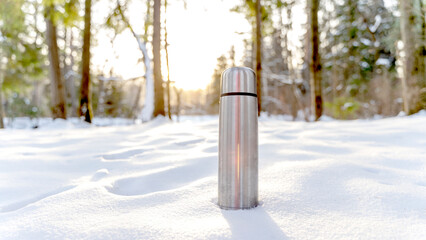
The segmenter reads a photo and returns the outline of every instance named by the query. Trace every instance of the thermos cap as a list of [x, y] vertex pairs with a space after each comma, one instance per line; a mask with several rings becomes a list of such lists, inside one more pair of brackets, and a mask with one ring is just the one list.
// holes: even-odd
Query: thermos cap
[[221, 96], [228, 95], [234, 95], [234, 93], [244, 93], [240, 95], [248, 95], [257, 96], [256, 85], [256, 79], [254, 71], [252, 69], [245, 67], [233, 67], [226, 70], [222, 73], [222, 78], [220, 86]]

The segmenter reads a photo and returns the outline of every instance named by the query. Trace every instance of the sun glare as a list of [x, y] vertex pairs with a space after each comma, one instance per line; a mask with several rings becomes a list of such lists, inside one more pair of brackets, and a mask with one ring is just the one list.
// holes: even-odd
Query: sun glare
[[[170, 2], [167, 11], [167, 15], [162, 17], [167, 17], [168, 44], [170, 79], [177, 88], [188, 90], [205, 89], [210, 82], [218, 58], [223, 54], [227, 54], [231, 47], [235, 47], [237, 63], [242, 56], [243, 40], [246, 36], [237, 34], [236, 32], [249, 32], [251, 28], [249, 24], [245, 19], [243, 14], [234, 13], [229, 10], [240, 2], [237, 0], [229, 1], [187, 0], [186, 9], [183, 2], [179, 1]], [[126, 30], [115, 38], [113, 50], [110, 46], [110, 36], [103, 36], [101, 32], [98, 33], [97, 45], [94, 49], [93, 62], [99, 70], [109, 74], [109, 69], [113, 68], [115, 74], [125, 79], [144, 75], [144, 68], [142, 63], [137, 61], [141, 56], [138, 46], [130, 31]], [[129, 9], [129, 16], [136, 29], [142, 29], [140, 13]], [[167, 69], [164, 49], [162, 53], [162, 69], [163, 79], [167, 81]], [[104, 49], [112, 49], [107, 51]]]
[[171, 80], [175, 82], [176, 86], [186, 90], [203, 89], [207, 86], [211, 79], [212, 74], [215, 67], [217, 58], [229, 51], [233, 44], [237, 50], [237, 59], [241, 54], [243, 36], [236, 34], [236, 32], [249, 32], [250, 26], [242, 14], [231, 13], [229, 9], [236, 5], [238, 1], [199, 1], [193, 0], [188, 2], [187, 9], [175, 5], [168, 10], [167, 15], [167, 26], [168, 32], [170, 70]]

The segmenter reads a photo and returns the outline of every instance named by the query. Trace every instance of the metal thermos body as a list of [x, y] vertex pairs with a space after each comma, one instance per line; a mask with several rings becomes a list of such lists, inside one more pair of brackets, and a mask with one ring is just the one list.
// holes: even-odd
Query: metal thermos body
[[255, 73], [250, 68], [240, 67], [234, 67], [223, 71], [220, 89], [221, 89], [219, 121], [219, 167], [218, 190], [218, 205], [224, 209], [249, 209], [257, 206], [258, 202], [258, 109]]

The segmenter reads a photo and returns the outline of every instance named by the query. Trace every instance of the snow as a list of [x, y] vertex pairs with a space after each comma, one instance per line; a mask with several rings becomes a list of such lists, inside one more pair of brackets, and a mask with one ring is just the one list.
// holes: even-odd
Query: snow
[[347, 102], [342, 106], [342, 110], [347, 110], [347, 109], [352, 107], [355, 105], [351, 102]]
[[[10, 119], [6, 118], [5, 121], [6, 128], [19, 129], [44, 128], [55, 129], [62, 129], [66, 128], [70, 129], [75, 128], [91, 127], [92, 125], [80, 120], [79, 118], [71, 118], [66, 121], [62, 119], [58, 119], [54, 120], [50, 118], [33, 118], [31, 119], [27, 117], [17, 117], [19, 118]], [[124, 118], [99, 118], [97, 117], [93, 119], [93, 126], [110, 126], [112, 125], [119, 126], [131, 125], [138, 121], [133, 120]]]
[[278, 118], [262, 117], [259, 123], [259, 188], [260, 206], [250, 210], [231, 211], [221, 210], [217, 205], [217, 154], [218, 124], [217, 116], [199, 117], [182, 117], [179, 123], [157, 118], [147, 123], [123, 126], [94, 127], [71, 121], [53, 121], [34, 129], [8, 129], [0, 131], [0, 239], [300, 239], [426, 239], [426, 111], [416, 115], [370, 120], [339, 121], [328, 118], [324, 121], [313, 123], [284, 121]]
[[376, 15], [375, 17], [375, 21], [374, 25], [370, 27], [370, 30], [374, 33], [375, 33], [382, 22], [382, 19], [380, 15]]
[[365, 38], [361, 38], [360, 40], [363, 44], [367, 46], [371, 46], [372, 44], [370, 40]]
[[362, 66], [360, 67], [367, 68], [370, 66], [367, 62], [363, 61], [361, 61], [360, 65]]
[[388, 67], [390, 67], [391, 64], [389, 59], [383, 58], [379, 58], [378, 60], [377, 58], [376, 65], [382, 65]]

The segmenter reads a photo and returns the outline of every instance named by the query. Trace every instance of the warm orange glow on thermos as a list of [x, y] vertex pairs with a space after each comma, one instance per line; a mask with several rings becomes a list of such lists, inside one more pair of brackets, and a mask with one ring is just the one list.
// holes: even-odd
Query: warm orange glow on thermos
[[240, 67], [232, 67], [223, 72], [220, 89], [221, 89], [219, 123], [219, 168], [218, 191], [218, 203], [221, 208], [226, 209], [246, 209], [255, 207], [258, 203], [258, 111], [255, 73], [250, 68]]

